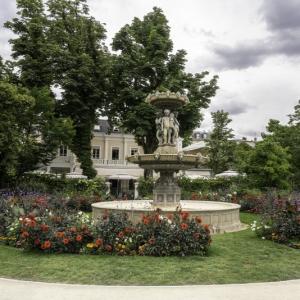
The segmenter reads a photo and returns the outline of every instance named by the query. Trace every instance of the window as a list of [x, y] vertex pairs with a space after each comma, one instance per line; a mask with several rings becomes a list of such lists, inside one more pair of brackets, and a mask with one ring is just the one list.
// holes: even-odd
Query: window
[[112, 160], [119, 160], [119, 148], [115, 147], [112, 147]]
[[63, 145], [61, 145], [59, 149], [59, 156], [67, 156], [67, 147]]
[[131, 153], [130, 151], [132, 157], [134, 155], [137, 153], [138, 153], [138, 148], [131, 148]]
[[93, 147], [92, 150], [92, 158], [95, 159], [100, 159], [100, 147]]

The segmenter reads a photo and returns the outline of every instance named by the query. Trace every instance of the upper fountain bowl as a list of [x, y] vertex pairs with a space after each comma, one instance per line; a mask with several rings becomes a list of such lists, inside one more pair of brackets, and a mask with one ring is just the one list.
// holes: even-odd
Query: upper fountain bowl
[[156, 92], [152, 94], [149, 94], [146, 99], [146, 102], [158, 108], [163, 109], [167, 108], [168, 109], [177, 109], [189, 103], [189, 98], [185, 95], [180, 94], [179, 92], [175, 93], [173, 92], [167, 91], [165, 92]]

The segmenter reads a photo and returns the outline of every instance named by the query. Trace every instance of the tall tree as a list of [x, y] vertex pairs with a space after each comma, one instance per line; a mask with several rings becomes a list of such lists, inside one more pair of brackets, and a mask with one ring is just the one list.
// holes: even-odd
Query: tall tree
[[249, 145], [245, 142], [243, 142], [235, 144], [233, 152], [233, 168], [241, 174], [245, 173], [248, 166], [249, 166], [250, 160], [251, 155], [254, 150], [254, 148]]
[[182, 49], [173, 54], [173, 43], [170, 37], [170, 29], [166, 18], [161, 9], [155, 7], [142, 19], [134, 18], [130, 25], [126, 25], [115, 35], [112, 45], [113, 50], [117, 52], [112, 59], [111, 84], [106, 110], [110, 120], [119, 125], [129, 132], [133, 133], [138, 144], [143, 147], [145, 153], [151, 153], [156, 149], [158, 144], [155, 134], [155, 108], [144, 102], [148, 94], [157, 90], [162, 91], [168, 89], [174, 92], [186, 93], [189, 98], [190, 103], [180, 110], [178, 117], [180, 124], [180, 135], [186, 138], [190, 136], [194, 128], [200, 125], [202, 118], [200, 109], [207, 108], [217, 89], [217, 76], [207, 80], [208, 72], [192, 74], [185, 72], [186, 52]]
[[75, 135], [73, 139], [71, 147], [81, 163], [81, 167], [84, 174], [91, 178], [95, 176], [96, 172], [92, 165], [91, 154], [91, 145], [92, 131], [97, 119], [97, 109], [103, 109], [102, 104], [106, 96], [106, 90], [108, 71], [109, 55], [103, 43], [105, 36], [105, 30], [102, 24], [89, 15], [89, 11], [85, 0], [48, 0], [47, 4], [50, 15], [49, 20], [49, 37], [54, 47], [52, 54], [53, 67], [55, 74], [55, 83], [61, 87], [62, 91], [62, 99], [59, 106], [59, 110], [63, 115], [71, 117], [75, 128]]
[[[59, 117], [55, 111], [55, 99], [50, 87], [53, 82], [53, 74], [50, 59], [50, 52], [52, 47], [47, 37], [48, 29], [48, 22], [44, 12], [43, 2], [40, 0], [17, 0], [18, 17], [4, 24], [16, 34], [16, 38], [10, 40], [12, 47], [12, 56], [14, 60], [10, 65], [6, 64], [3, 88], [3, 95], [7, 94], [7, 97], [12, 100], [8, 105], [12, 105], [12, 112], [14, 105], [18, 102], [13, 100], [20, 94], [24, 93], [32, 99], [30, 107], [27, 107], [20, 118], [23, 122], [20, 126], [23, 130], [19, 140], [22, 140], [22, 151], [18, 151], [17, 175], [36, 168], [41, 164], [46, 164], [54, 158], [58, 147], [63, 142], [68, 144], [73, 133], [71, 120]], [[21, 90], [11, 85], [8, 89], [8, 84], [14, 84], [26, 88]], [[14, 68], [18, 70], [15, 73]]]
[[228, 127], [228, 126], [232, 120], [229, 117], [228, 112], [220, 111], [212, 112], [213, 129], [207, 141], [207, 144], [209, 148], [209, 165], [215, 174], [222, 172], [229, 169], [233, 163], [234, 142], [229, 139], [234, 137], [232, 129]]
[[253, 152], [251, 153], [248, 166], [247, 165], [246, 172], [248, 177], [253, 184], [255, 186], [259, 188], [273, 188], [286, 189], [290, 187], [290, 180], [292, 173], [291, 174], [290, 155], [285, 147], [284, 149], [280, 144], [276, 142], [271, 138], [266, 138], [262, 141], [257, 143], [255, 148]]
[[280, 144], [283, 147], [285, 147], [291, 156], [291, 169], [293, 174], [291, 178], [292, 181], [295, 186], [296, 187], [300, 188], [300, 127], [300, 99], [298, 103], [294, 108], [294, 113], [289, 115], [289, 121], [287, 125], [283, 125], [277, 120], [270, 120], [267, 127], [268, 132], [265, 136]]

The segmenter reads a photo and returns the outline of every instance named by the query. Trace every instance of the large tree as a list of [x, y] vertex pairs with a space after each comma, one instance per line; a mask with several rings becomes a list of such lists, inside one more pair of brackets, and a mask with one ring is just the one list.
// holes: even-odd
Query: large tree
[[291, 156], [291, 165], [292, 175], [291, 179], [294, 185], [300, 187], [300, 99], [298, 103], [294, 108], [294, 113], [289, 115], [289, 121], [287, 125], [283, 125], [277, 120], [270, 120], [267, 128], [268, 132], [265, 136], [280, 144], [281, 146], [286, 148], [288, 152]]
[[[15, 38], [10, 40], [12, 47], [12, 56], [14, 60], [2, 66], [2, 81], [3, 97], [7, 96], [11, 101], [5, 105], [12, 105], [12, 112], [14, 112], [15, 98], [18, 98], [18, 94], [25, 94], [32, 99], [30, 107], [24, 110], [22, 115], [18, 115], [22, 135], [17, 138], [22, 141], [22, 151], [18, 151], [16, 175], [20, 175], [25, 172], [35, 169], [43, 164], [47, 164], [55, 157], [58, 146], [63, 142], [69, 143], [73, 133], [71, 120], [58, 116], [55, 110], [56, 105], [54, 96], [50, 88], [53, 81], [53, 74], [50, 59], [50, 52], [51, 46], [47, 37], [48, 28], [44, 10], [43, 2], [40, 0], [17, 0], [18, 16], [11, 21], [4, 24], [16, 34]], [[6, 110], [10, 111], [9, 106]]]
[[58, 109], [63, 115], [68, 116], [72, 119], [75, 130], [75, 135], [71, 144], [71, 148], [78, 158], [81, 163], [81, 167], [84, 174], [91, 178], [95, 176], [96, 172], [92, 165], [91, 154], [91, 145], [92, 131], [97, 119], [97, 110], [103, 108], [102, 104], [106, 96], [106, 89], [108, 73], [109, 54], [103, 43], [105, 36], [105, 30], [102, 24], [89, 15], [89, 11], [85, 0], [48, 0], [47, 4], [49, 12], [49, 39], [53, 46], [53, 50], [51, 54], [55, 79], [55, 83], [59, 85], [62, 90], [62, 98]]
[[233, 156], [235, 144], [231, 139], [234, 137], [232, 129], [228, 127], [228, 126], [232, 120], [229, 118], [229, 114], [222, 110], [214, 112], [211, 113], [213, 124], [213, 129], [207, 141], [207, 145], [209, 149], [209, 166], [215, 174], [222, 172], [229, 169], [233, 164]]
[[130, 25], [125, 25], [114, 37], [112, 47], [116, 53], [112, 59], [111, 84], [106, 110], [110, 120], [114, 123], [119, 125], [129, 132], [133, 133], [138, 144], [143, 147], [145, 153], [152, 153], [157, 147], [155, 120], [155, 108], [144, 102], [149, 93], [159, 90], [164, 90], [168, 89], [174, 92], [186, 93], [191, 103], [180, 109], [178, 117], [180, 124], [180, 135], [186, 138], [190, 136], [194, 128], [200, 125], [202, 118], [200, 109], [207, 108], [217, 89], [217, 76], [207, 79], [208, 72], [192, 74], [185, 71], [186, 53], [183, 49], [173, 53], [173, 43], [170, 37], [170, 29], [166, 18], [161, 9], [155, 8], [142, 19], [135, 18]]
[[250, 181], [255, 187], [262, 188], [273, 188], [286, 189], [290, 187], [290, 180], [292, 173], [291, 174], [290, 156], [286, 148], [282, 147], [279, 143], [275, 142], [272, 138], [266, 138], [262, 141], [257, 143], [255, 148], [253, 152], [251, 153], [248, 165], [245, 170]]

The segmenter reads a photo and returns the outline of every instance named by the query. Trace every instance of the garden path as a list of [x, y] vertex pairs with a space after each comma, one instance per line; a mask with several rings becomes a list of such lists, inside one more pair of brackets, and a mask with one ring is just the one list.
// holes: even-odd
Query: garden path
[[27, 300], [49, 300], [74, 300], [85, 299], [118, 300], [122, 299], [129, 300], [141, 299], [142, 300], [154, 299], [158, 300], [162, 299], [167, 300], [187, 299], [192, 300], [197, 299], [214, 300], [218, 299], [229, 300], [300, 300], [300, 280], [294, 280], [277, 282], [263, 283], [236, 284], [216, 285], [180, 286], [108, 286], [86, 285], [57, 284], [15, 280], [0, 278], [0, 300], [14, 300], [18, 299]]

